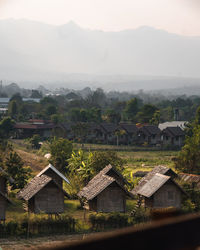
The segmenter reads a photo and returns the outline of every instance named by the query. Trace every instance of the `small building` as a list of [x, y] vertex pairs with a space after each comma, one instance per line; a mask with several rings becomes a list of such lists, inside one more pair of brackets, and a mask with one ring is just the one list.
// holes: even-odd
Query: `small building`
[[123, 134], [121, 139], [121, 136], [120, 138], [120, 143], [125, 144], [133, 144], [137, 142], [137, 135], [138, 129], [136, 125], [131, 123], [120, 123], [119, 126], [119, 128], [123, 129], [125, 132], [124, 136]]
[[152, 178], [137, 191], [137, 194], [143, 197], [144, 197], [145, 207], [152, 208], [165, 208], [169, 207], [180, 208], [181, 206], [182, 194], [184, 194], [185, 193], [179, 185], [169, 176], [164, 175], [157, 173], [152, 177]]
[[126, 180], [110, 165], [108, 165], [93, 178], [78, 194], [80, 198], [85, 200], [88, 206], [88, 209], [93, 211], [100, 212], [126, 212], [126, 196], [132, 197], [131, 192], [130, 194], [124, 186]]
[[167, 127], [161, 132], [161, 136], [162, 144], [163, 145], [175, 146], [180, 147], [184, 145], [185, 135], [184, 131], [179, 127]]
[[145, 174], [146, 175], [142, 178], [141, 178], [136, 187], [134, 187], [134, 188], [131, 192], [132, 194], [137, 195], [139, 189], [143, 188], [141, 187], [143, 186], [157, 173], [164, 175], [170, 176], [173, 179], [177, 177], [177, 175], [172, 169], [162, 165], [157, 165], [159, 166], [155, 166], [152, 171], [149, 172]]
[[156, 126], [152, 125], [145, 125], [138, 129], [138, 141], [137, 139], [138, 144], [142, 144], [147, 143], [149, 145], [153, 145], [160, 144], [161, 140], [161, 133], [160, 129]]
[[63, 180], [68, 183], [69, 183], [68, 179], [53, 166], [50, 164], [45, 168], [26, 185], [18, 194], [18, 198], [25, 200], [28, 206], [28, 211], [34, 213], [39, 213], [43, 212], [49, 214], [59, 214], [64, 212], [64, 196], [69, 197], [67, 193], [62, 188], [63, 184]]
[[115, 133], [117, 130], [118, 126], [116, 124], [112, 123], [108, 123], [104, 122], [106, 123], [102, 123], [101, 122], [100, 127], [102, 131], [102, 135], [104, 139], [104, 141], [102, 142], [109, 144], [117, 144], [117, 138]]
[[44, 174], [43, 175], [34, 177], [18, 194], [18, 198], [21, 199], [25, 200], [28, 204], [28, 211], [34, 213], [60, 214], [64, 212], [64, 196], [65, 196], [69, 197], [65, 191], [50, 177]]
[[160, 123], [158, 126], [161, 131], [167, 128], [168, 127], [179, 127], [183, 130], [184, 130], [188, 122], [189, 121], [172, 121], [168, 122]]
[[39, 136], [43, 138], [47, 138], [51, 137], [54, 133], [54, 132], [57, 128], [59, 126], [52, 123], [52, 122], [41, 120], [33, 120], [33, 119], [26, 122], [21, 123], [17, 123], [14, 125], [15, 133], [15, 138], [20, 139], [28, 138], [33, 136], [34, 134], [38, 134]]

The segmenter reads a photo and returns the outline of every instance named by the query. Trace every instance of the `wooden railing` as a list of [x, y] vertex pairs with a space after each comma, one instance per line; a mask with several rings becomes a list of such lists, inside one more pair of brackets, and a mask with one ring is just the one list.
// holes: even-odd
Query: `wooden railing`
[[[113, 250], [120, 249], [118, 250], [147, 249], [164, 249], [168, 250], [181, 249], [196, 249], [200, 244], [200, 214], [194, 214], [192, 215], [184, 215], [175, 217], [167, 218], [142, 225], [126, 228], [111, 232], [106, 233], [102, 233], [98, 235], [78, 242], [68, 243], [63, 243], [56, 247], [46, 249], [54, 249], [59, 250], [63, 249], [72, 250], [107, 250], [105, 249]], [[45, 249], [45, 247], [38, 249]]]

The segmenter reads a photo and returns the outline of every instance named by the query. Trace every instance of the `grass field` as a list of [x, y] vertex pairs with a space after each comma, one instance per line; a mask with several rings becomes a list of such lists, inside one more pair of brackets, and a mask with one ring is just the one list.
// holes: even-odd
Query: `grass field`
[[[125, 168], [133, 173], [139, 170], [146, 171], [151, 170], [154, 166], [161, 165], [165, 165], [173, 168], [173, 157], [177, 157], [178, 151], [160, 151], [156, 148], [145, 148], [141, 147], [139, 152], [138, 147], [124, 146], [103, 145], [93, 144], [85, 144], [83, 150], [89, 150], [87, 149], [105, 151], [109, 150], [116, 151], [119, 156], [125, 160]], [[33, 150], [27, 147], [27, 143], [22, 140], [15, 140], [11, 142], [13, 143], [14, 148], [23, 160], [26, 166], [30, 166], [35, 174], [40, 171], [48, 164], [48, 160], [42, 156], [42, 154], [37, 150]], [[81, 148], [81, 144], [74, 144], [74, 148]]]

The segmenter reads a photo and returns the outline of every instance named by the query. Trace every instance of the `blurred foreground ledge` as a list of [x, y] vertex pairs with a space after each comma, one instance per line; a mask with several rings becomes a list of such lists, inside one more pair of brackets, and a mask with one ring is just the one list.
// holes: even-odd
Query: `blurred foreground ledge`
[[61, 244], [53, 247], [41, 248], [37, 248], [38, 250], [51, 249], [62, 250], [60, 249], [75, 250], [103, 250], [107, 249], [112, 250], [121, 249], [119, 250], [146, 249], [153, 249], [151, 250], [160, 249], [168, 249], [172, 250], [177, 249], [198, 249], [198, 246], [200, 246], [200, 213], [197, 214], [181, 215], [176, 211], [156, 211], [152, 213], [152, 222], [136, 226], [126, 228], [110, 232], [104, 233], [100, 233], [92, 237], [88, 237], [87, 239], [80, 241], [69, 243], [64, 242]]

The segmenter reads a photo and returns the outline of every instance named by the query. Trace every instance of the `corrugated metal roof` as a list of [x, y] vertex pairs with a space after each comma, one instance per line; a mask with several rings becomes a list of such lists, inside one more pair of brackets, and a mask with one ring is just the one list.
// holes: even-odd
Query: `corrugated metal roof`
[[137, 193], [148, 198], [150, 197], [161, 187], [172, 177], [168, 176], [162, 174], [156, 173], [148, 182], [139, 189]]
[[181, 179], [182, 180], [186, 182], [192, 183], [196, 183], [197, 187], [200, 187], [200, 175], [189, 174], [185, 173], [180, 173], [179, 176]]

